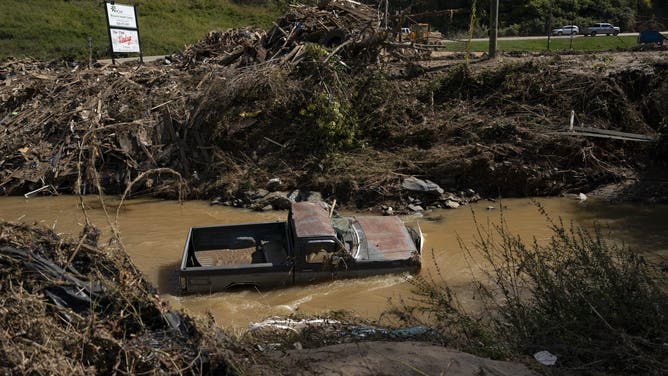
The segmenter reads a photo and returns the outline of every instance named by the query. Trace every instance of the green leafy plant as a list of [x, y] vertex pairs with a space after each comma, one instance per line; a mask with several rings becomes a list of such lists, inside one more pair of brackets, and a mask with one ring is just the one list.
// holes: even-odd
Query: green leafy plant
[[316, 146], [321, 148], [324, 151], [334, 151], [353, 146], [355, 142], [356, 127], [354, 119], [350, 114], [350, 110], [347, 105], [338, 98], [325, 92], [314, 96], [306, 106], [299, 111], [299, 115], [309, 128], [310, 137]]
[[418, 319], [430, 323], [445, 336], [447, 342], [482, 355], [507, 354], [526, 355], [546, 349], [559, 357], [559, 366], [565, 369], [590, 373], [661, 375], [668, 371], [668, 347], [668, 301], [665, 273], [642, 256], [604, 237], [599, 227], [591, 231], [584, 228], [553, 221], [537, 203], [539, 210], [547, 219], [553, 233], [550, 240], [545, 243], [534, 240], [529, 243], [510, 233], [503, 218], [500, 225], [484, 227], [477, 223], [477, 239], [473, 245], [461, 244], [471, 255], [478, 253], [484, 261], [484, 278], [479, 279], [476, 297], [482, 301], [485, 308], [480, 315], [467, 314], [457, 303], [457, 298], [444, 282], [417, 278], [412, 281], [417, 299], [392, 313], [406, 322]]

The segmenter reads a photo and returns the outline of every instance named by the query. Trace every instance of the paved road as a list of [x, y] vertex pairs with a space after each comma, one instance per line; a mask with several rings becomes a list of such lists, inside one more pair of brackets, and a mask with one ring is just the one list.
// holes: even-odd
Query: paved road
[[[548, 36], [521, 36], [517, 37], [501, 37], [497, 40], [527, 40], [546, 39]], [[158, 56], [144, 56], [143, 58], [144, 62], [149, 62], [161, 59], [165, 57], [165, 55]], [[139, 61], [139, 57], [132, 57], [128, 58], [117, 58], [116, 61], [118, 63], [122, 63], [130, 61]], [[97, 61], [103, 64], [111, 64], [113, 60], [109, 59], [102, 59]], [[572, 37], [569, 35], [565, 35], [563, 36], [553, 36], [550, 38], [561, 39], [566, 39]], [[619, 36], [638, 36], [638, 33], [620, 33]], [[488, 38], [475, 38], [471, 41], [488, 41]], [[466, 39], [459, 40], [445, 39], [446, 42], [462, 41]], [[585, 37], [584, 35], [574, 35], [573, 38], [580, 38]], [[660, 32], [665, 35], [668, 34], [668, 31]], [[605, 37], [605, 35], [601, 35], [596, 37]]]
[[[139, 57], [137, 56], [135, 57], [117, 58], [115, 59], [117, 64], [128, 62], [133, 62], [131, 61], [139, 62]], [[144, 63], [145, 63], [165, 58], [165, 55], [160, 55], [158, 56], [143, 56], [143, 59]], [[107, 65], [112, 63], [112, 59], [108, 58], [110, 59], [101, 59], [97, 60], [99, 63]]]
[[[546, 39], [548, 36], [520, 36], [518, 37], [499, 37], [498, 40], [525, 40], [542, 39]], [[632, 33], [621, 33], [617, 36], [638, 36], [637, 31]], [[555, 38], [566, 39], [572, 37], [569, 35], [564, 35], [562, 36], [551, 36], [551, 38]], [[488, 41], [488, 38], [475, 38], [471, 41]], [[581, 38], [586, 36], [579, 34], [581, 35], [574, 35], [573, 38]], [[600, 35], [596, 37], [605, 37], [605, 35]], [[666, 35], [667, 31], [662, 32], [662, 34]]]

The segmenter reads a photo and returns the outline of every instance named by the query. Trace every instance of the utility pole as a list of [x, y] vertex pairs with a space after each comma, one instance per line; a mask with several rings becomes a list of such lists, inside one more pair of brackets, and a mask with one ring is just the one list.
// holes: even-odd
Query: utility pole
[[497, 50], [498, 25], [498, 12], [499, 0], [491, 0], [490, 20], [489, 51], [489, 58], [495, 58]]
[[[574, 25], [574, 18], [577, 13], [577, 4], [576, 0], [573, 0], [573, 11], [571, 19], [571, 25]], [[571, 50], [573, 49], [573, 41], [574, 35], [571, 30], [569, 46], [570, 51]]]

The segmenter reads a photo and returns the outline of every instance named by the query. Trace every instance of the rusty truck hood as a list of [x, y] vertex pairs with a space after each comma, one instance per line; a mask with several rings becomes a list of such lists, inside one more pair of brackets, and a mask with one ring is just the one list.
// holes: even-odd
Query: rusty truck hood
[[357, 259], [367, 261], [400, 260], [410, 259], [417, 250], [416, 246], [405, 225], [400, 218], [392, 216], [382, 217], [365, 217], [355, 217], [356, 222], [361, 228], [365, 240], [360, 238], [360, 250]]

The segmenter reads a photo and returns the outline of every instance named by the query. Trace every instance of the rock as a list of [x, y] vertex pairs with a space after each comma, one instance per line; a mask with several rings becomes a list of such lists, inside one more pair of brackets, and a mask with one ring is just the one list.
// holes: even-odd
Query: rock
[[265, 197], [268, 193], [269, 195], [269, 191], [265, 189], [261, 189], [261, 188], [255, 191], [255, 193], [256, 197], [258, 198]]
[[578, 200], [582, 202], [583, 201], [587, 200], [587, 196], [583, 193], [579, 193], [578, 198]]
[[291, 200], [296, 202], [301, 200], [299, 200], [299, 199], [302, 193], [299, 189], [297, 189], [290, 192], [287, 197]]
[[277, 192], [271, 192], [264, 197], [256, 201], [252, 206], [257, 209], [267, 207], [265, 206], [271, 205], [274, 209], [279, 210], [285, 210], [290, 209], [292, 204], [294, 201], [289, 198], [287, 192], [275, 191]]
[[441, 200], [449, 200], [457, 202], [459, 202], [461, 201], [459, 197], [458, 197], [454, 194], [450, 192], [444, 192], [446, 193], [442, 194]]
[[457, 202], [452, 200], [446, 200], [445, 202], [445, 206], [448, 208], [455, 209], [459, 207], [461, 205]]
[[401, 185], [403, 190], [407, 190], [412, 192], [416, 192], [432, 194], [440, 194], [445, 193], [443, 189], [435, 183], [428, 180], [424, 180], [413, 177], [409, 177], [404, 180]]
[[311, 191], [301, 190], [297, 189], [292, 191], [288, 196], [288, 198], [295, 202], [318, 202], [322, 201], [322, 193], [315, 191]]
[[245, 192], [245, 196], [248, 200], [253, 201], [255, 201], [264, 197], [268, 195], [269, 193], [270, 192], [264, 189], [257, 189], [259, 190]]
[[320, 192], [314, 191], [305, 191], [304, 190], [302, 198], [301, 196], [301, 201], [314, 202], [318, 202], [322, 201], [322, 195]]
[[301, 350], [288, 350], [284, 352], [275, 352], [268, 354], [278, 364], [285, 364], [294, 368], [294, 364], [306, 364], [313, 370], [337, 370], [328, 373], [322, 372], [317, 374], [364, 375], [372, 374], [381, 375], [408, 375], [412, 374], [457, 376], [470, 375], [523, 376], [538, 376], [538, 373], [532, 371], [523, 364], [491, 360], [424, 342], [403, 341], [399, 342], [379, 341], [356, 341], [352, 343], [344, 343], [314, 348], [305, 348]]
[[415, 212], [421, 212], [425, 210], [419, 205], [409, 204], [408, 207], [411, 210]]
[[532, 355], [541, 364], [550, 366], [555, 365], [557, 360], [558, 360], [557, 356], [554, 355], [548, 351], [543, 350]]
[[210, 201], [210, 205], [223, 205], [224, 203], [222, 197], [219, 196], [214, 198]]
[[271, 211], [273, 210], [273, 206], [271, 205], [267, 205], [263, 207], [259, 210], [262, 211]]
[[266, 187], [271, 193], [280, 189], [282, 183], [280, 179], [278, 178], [271, 178], [273, 179], [269, 179], [269, 180]]

